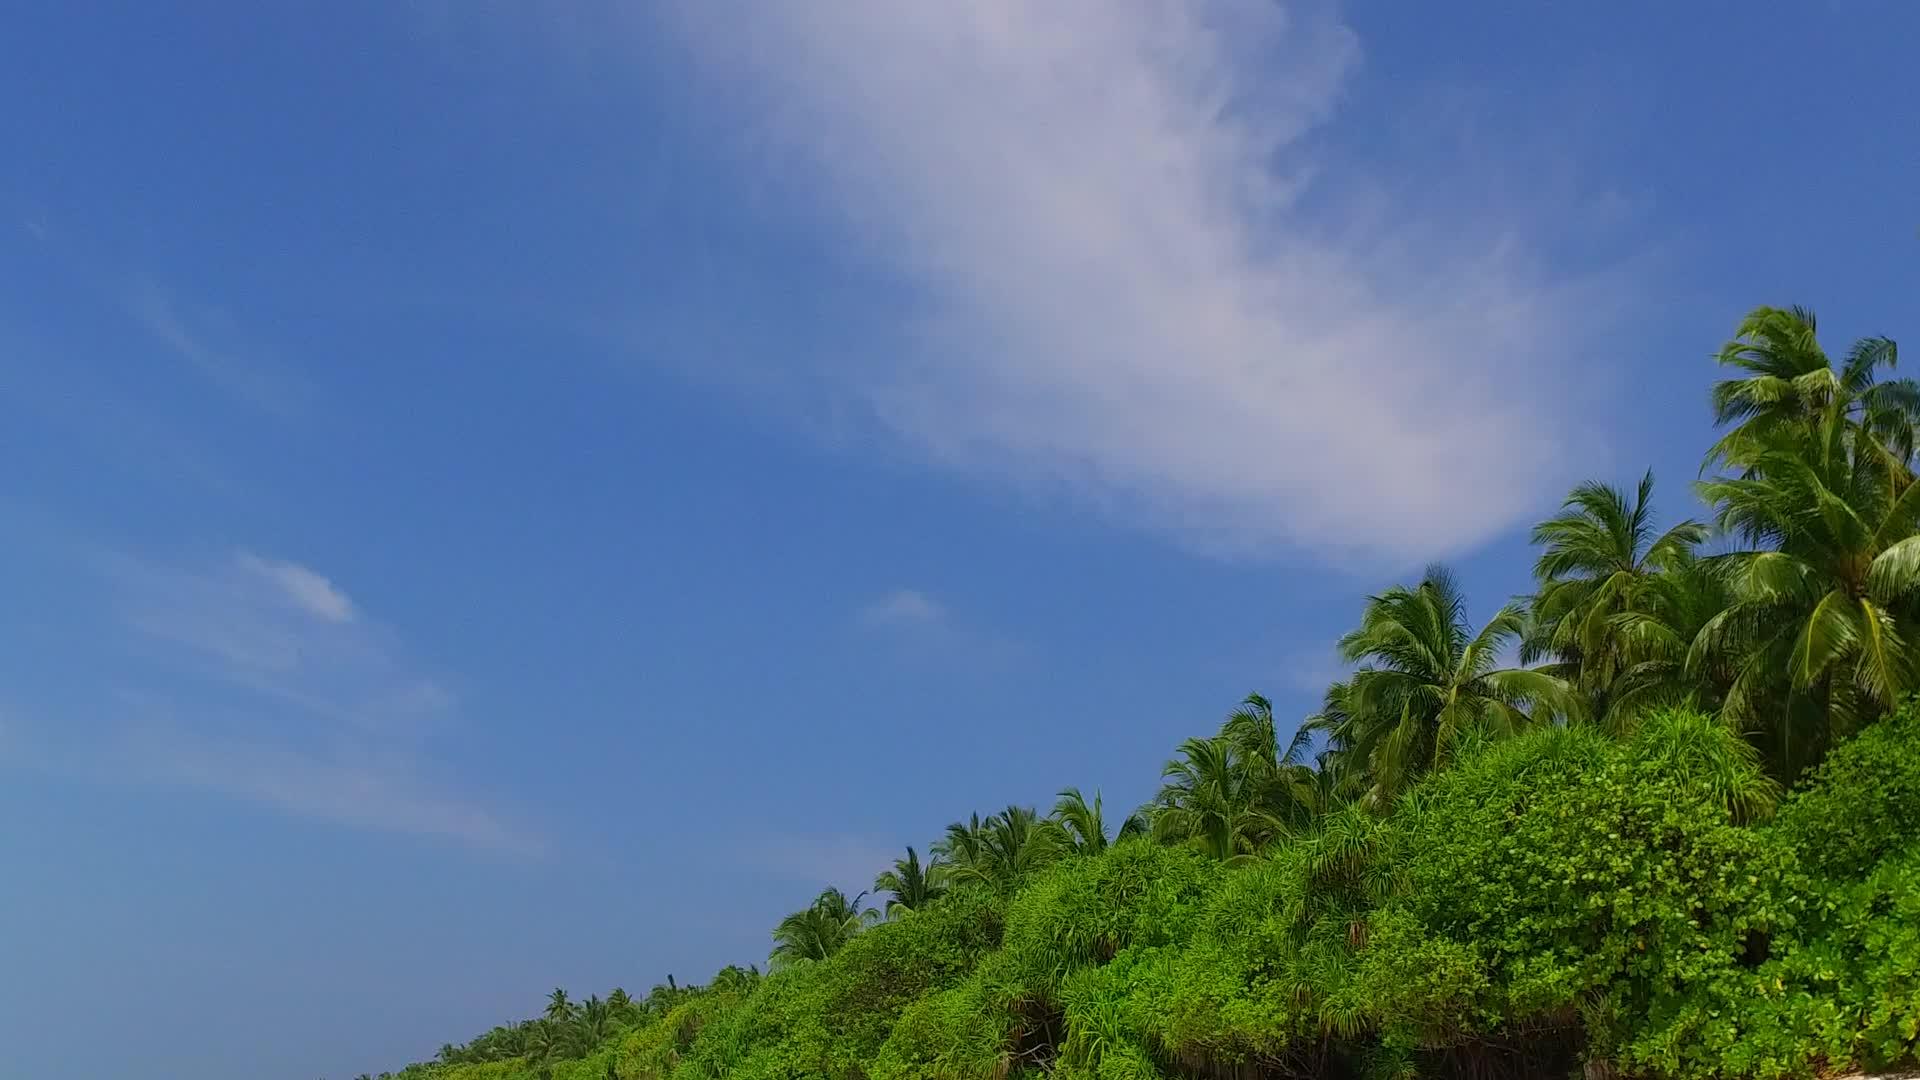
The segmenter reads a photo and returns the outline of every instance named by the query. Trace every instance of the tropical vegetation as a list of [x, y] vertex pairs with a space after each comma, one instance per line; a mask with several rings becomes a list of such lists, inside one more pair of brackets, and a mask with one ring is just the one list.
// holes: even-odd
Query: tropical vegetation
[[1048, 812], [1017, 805], [955, 821], [925, 854], [912, 846], [856, 898], [830, 888], [775, 927], [766, 969], [729, 967], [704, 984], [576, 1000], [556, 989], [540, 1013], [388, 1075], [406, 1080], [1258, 1080], [1293, 1077], [1794, 1077], [1912, 1061], [1920, 1044], [1920, 701], [1920, 488], [1913, 467], [1920, 387], [1894, 377], [1895, 343], [1870, 337], [1830, 360], [1806, 310], [1759, 308], [1717, 356], [1730, 375], [1711, 392], [1716, 437], [1698, 480], [1699, 520], [1656, 521], [1650, 473], [1628, 490], [1589, 481], [1532, 532], [1534, 588], [1478, 622], [1445, 567], [1367, 598], [1338, 648], [1352, 672], [1327, 689], [1314, 715], [1283, 724], [1266, 698], [1249, 695], [1213, 733], [1180, 744], [1149, 804], [1111, 824], [1098, 795], [1065, 788]]

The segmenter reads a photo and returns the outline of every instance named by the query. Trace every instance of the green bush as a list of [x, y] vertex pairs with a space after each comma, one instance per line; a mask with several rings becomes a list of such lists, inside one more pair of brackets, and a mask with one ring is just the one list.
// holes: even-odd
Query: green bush
[[429, 1067], [424, 1080], [669, 1080], [1248, 1080], [1306, 1076], [1561, 1075], [1608, 1060], [1626, 1077], [1767, 1080], [1911, 1059], [1920, 1030], [1920, 715], [1911, 706], [1844, 743], [1784, 801], [1747, 742], [1713, 719], [1681, 710], [1650, 715], [1624, 740], [1583, 729], [1549, 729], [1479, 746], [1410, 790], [1385, 815], [1349, 806], [1255, 858], [1218, 863], [1193, 850], [1137, 840], [1048, 866], [1008, 898], [990, 889], [961, 889], [930, 907], [860, 933], [830, 958], [688, 997], [581, 1057], [538, 1068], [519, 1062]]
[[617, 1040], [614, 1049], [614, 1072], [618, 1080], [666, 1080], [689, 1051], [699, 1033], [709, 1022], [738, 1008], [745, 995], [741, 993], [711, 991], [691, 997], [670, 1009], [665, 1014], [626, 1033]]
[[618, 1052], [618, 1045], [610, 1040], [587, 1056], [555, 1063], [551, 1068], [548, 1080], [610, 1080], [617, 1077], [615, 1063]]
[[1006, 947], [1035, 985], [1050, 989], [1073, 970], [1107, 963], [1134, 944], [1151, 945], [1184, 939], [1207, 894], [1215, 887], [1223, 871], [1193, 850], [1136, 842], [1122, 843], [1096, 856], [1070, 859], [1052, 868], [1019, 894], [1008, 912]]
[[871, 1080], [992, 1080], [1020, 1075], [1045, 1059], [1030, 1056], [1033, 1050], [1048, 1047], [1057, 1033], [1048, 1029], [1044, 1010], [1006, 952], [990, 954], [970, 976], [956, 986], [925, 997], [905, 1008], [872, 1062]]
[[791, 1077], [862, 1077], [904, 1008], [920, 998], [959, 982], [1002, 939], [1005, 902], [988, 890], [964, 890], [929, 910], [911, 913], [859, 935], [826, 961], [800, 964], [767, 978], [737, 1010], [701, 1031], [675, 1076], [681, 1080], [754, 1080]]
[[1805, 1041], [1819, 1057], [1832, 1062], [1881, 1066], [1914, 1056], [1920, 1035], [1920, 708], [1910, 704], [1841, 745], [1783, 807], [1772, 829], [1797, 856], [1801, 873], [1790, 885], [1802, 902], [1801, 933], [1776, 943], [1767, 973], [1780, 989], [1779, 1025]]
[[1811, 874], [1829, 879], [1862, 878], [1888, 859], [1920, 842], [1920, 705], [1911, 703], [1839, 746], [1781, 809], [1774, 826], [1801, 855], [1803, 867]]
[[542, 1080], [541, 1076], [532, 1065], [519, 1060], [479, 1063], [466, 1063], [437, 1067], [433, 1074], [435, 1080]]

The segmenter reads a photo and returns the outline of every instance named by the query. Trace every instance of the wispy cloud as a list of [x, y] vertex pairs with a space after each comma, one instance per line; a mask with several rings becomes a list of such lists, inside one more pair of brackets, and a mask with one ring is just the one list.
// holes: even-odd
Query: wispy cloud
[[897, 588], [865, 606], [860, 613], [861, 621], [870, 626], [925, 625], [942, 622], [947, 616], [943, 606], [921, 591], [907, 588]]
[[235, 335], [228, 319], [216, 311], [191, 319], [168, 294], [152, 281], [138, 281], [126, 299], [127, 311], [146, 332], [217, 389], [245, 405], [282, 417], [297, 413], [307, 390], [305, 382], [234, 343]]
[[978, 675], [1004, 670], [1031, 657], [1027, 645], [962, 613], [958, 615], [933, 595], [920, 589], [898, 586], [859, 608], [855, 623], [863, 634], [885, 638], [895, 660], [950, 669], [964, 669]]
[[419, 735], [430, 729], [454, 706], [453, 694], [432, 678], [412, 669], [398, 636], [385, 626], [359, 618], [352, 600], [326, 577], [303, 566], [242, 551], [201, 565], [177, 566], [117, 555], [106, 563], [117, 589], [118, 613], [124, 624], [157, 650], [161, 661], [173, 668], [244, 689], [272, 701], [278, 714], [294, 709], [320, 719], [391, 736]]
[[242, 553], [237, 560], [240, 569], [265, 579], [281, 590], [289, 601], [306, 614], [328, 622], [339, 623], [352, 622], [354, 615], [353, 606], [349, 598], [326, 578], [302, 566], [295, 564], [264, 559], [249, 553]]
[[375, 755], [323, 755], [271, 743], [204, 736], [179, 728], [141, 724], [123, 733], [118, 746], [130, 768], [149, 781], [208, 790], [261, 803], [298, 816], [341, 825], [455, 839], [480, 848], [522, 854], [535, 854], [542, 848], [537, 836], [498, 817], [491, 811], [422, 777], [413, 762]]
[[440, 679], [421, 670], [395, 632], [367, 616], [338, 583], [299, 563], [241, 551], [216, 559], [170, 562], [111, 552], [98, 561], [123, 649], [105, 648], [99, 661], [104, 729], [91, 747], [67, 738], [66, 753], [90, 758], [82, 771], [111, 778], [213, 791], [329, 823], [457, 839], [480, 848], [517, 852], [537, 850], [538, 839], [436, 776], [425, 748], [433, 735], [455, 723], [458, 702]]
[[1554, 385], [1567, 376], [1568, 296], [1540, 273], [1517, 234], [1524, 221], [1497, 208], [1431, 205], [1430, 192], [1469, 188], [1471, 178], [1359, 169], [1320, 140], [1360, 62], [1360, 44], [1328, 4], [1252, 0], [980, 0], [968, 4], [681, 0], [670, 22], [742, 111], [771, 172], [805, 181], [858, 249], [917, 285], [910, 347], [817, 349], [819, 369], [908, 445], [945, 466], [1078, 495], [1088, 504], [1201, 545], [1244, 552], [1296, 546], [1344, 560], [1408, 560], [1470, 545], [1523, 514], [1555, 476], [1557, 449], [1575, 417]]

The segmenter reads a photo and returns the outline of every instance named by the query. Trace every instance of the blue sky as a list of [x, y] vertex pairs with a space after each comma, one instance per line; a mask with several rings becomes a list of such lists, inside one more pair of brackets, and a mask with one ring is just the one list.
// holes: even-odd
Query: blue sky
[[765, 957], [767, 927], [828, 882], [858, 889], [903, 844], [926, 845], [948, 820], [1080, 784], [1122, 808], [1145, 799], [1168, 752], [1257, 688], [1304, 716], [1365, 593], [1449, 559], [1485, 615], [1526, 582], [1525, 530], [1574, 480], [1658, 471], [1668, 512], [1687, 513], [1716, 345], [1759, 302], [1815, 306], [1833, 344], [1867, 332], [1914, 336], [1917, 99], [1906, 73], [1920, 15], [1900, 3], [1551, 5], [1269, 4], [1259, 0], [930, 5], [669, 0], [652, 6], [51, 4], [13, 12], [0, 53], [0, 537], [0, 859], [0, 1036], [21, 1076], [309, 1080], [393, 1067], [536, 1008], [548, 987], [635, 989]]

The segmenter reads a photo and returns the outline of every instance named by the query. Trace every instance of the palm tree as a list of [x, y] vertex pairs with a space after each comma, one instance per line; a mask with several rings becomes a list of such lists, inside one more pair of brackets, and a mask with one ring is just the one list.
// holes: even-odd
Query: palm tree
[[1218, 734], [1210, 738], [1190, 738], [1181, 745], [1178, 757], [1168, 762], [1162, 773], [1166, 780], [1151, 806], [1149, 815], [1154, 837], [1164, 842], [1190, 844], [1215, 859], [1230, 861], [1251, 856], [1285, 830], [1285, 823], [1262, 805], [1253, 772], [1246, 767], [1233, 739]]
[[1363, 665], [1348, 680], [1329, 689], [1327, 709], [1309, 724], [1326, 732], [1334, 747], [1332, 766], [1366, 788], [1365, 799], [1376, 809], [1383, 809], [1417, 777], [1446, 764], [1462, 736], [1506, 737], [1554, 715], [1571, 715], [1578, 710], [1564, 680], [1536, 669], [1496, 667], [1502, 650], [1520, 638], [1526, 624], [1521, 607], [1509, 603], [1475, 634], [1466, 622], [1464, 600], [1451, 574], [1433, 565], [1416, 587], [1397, 586], [1368, 600], [1360, 627], [1341, 638], [1342, 660]]
[[567, 1030], [563, 1021], [543, 1019], [533, 1022], [526, 1044], [526, 1056], [537, 1062], [549, 1062], [566, 1055], [568, 1048]]
[[556, 987], [550, 994], [544, 1015], [549, 1020], [559, 1023], [563, 1023], [571, 1019], [573, 1012], [573, 1008], [564, 989]]
[[1645, 581], [1633, 608], [1609, 616], [1607, 633], [1625, 659], [1603, 699], [1592, 703], [1593, 716], [1603, 729], [1619, 734], [1662, 707], [1684, 705], [1717, 714], [1734, 676], [1725, 656], [1717, 656], [1697, 665], [1688, 663], [1691, 647], [1703, 629], [1733, 603], [1730, 565], [1724, 558], [1690, 553], [1677, 557]]
[[731, 965], [718, 971], [707, 987], [710, 993], [735, 994], [744, 995], [752, 990], [760, 978], [760, 972], [756, 966], [741, 967], [737, 965]]
[[891, 894], [892, 898], [886, 906], [887, 917], [892, 918], [926, 907], [946, 894], [945, 865], [937, 855], [923, 865], [913, 847], [908, 846], [905, 859], [896, 859], [891, 869], [880, 873], [873, 885], [873, 892]]
[[949, 877], [965, 880], [977, 880], [984, 876], [978, 868], [983, 867], [989, 858], [986, 842], [987, 825], [976, 811], [964, 822], [956, 821], [948, 825], [942, 838], [933, 844], [932, 851], [936, 857], [944, 859], [949, 868]]
[[1110, 840], [1102, 811], [1102, 799], [1097, 791], [1090, 803], [1077, 787], [1070, 787], [1060, 792], [1049, 821], [1053, 824], [1057, 842], [1067, 850], [1079, 854], [1097, 854], [1107, 849], [1110, 843], [1143, 834], [1148, 826], [1142, 815], [1131, 815], [1122, 823], [1118, 835]]
[[1727, 718], [1760, 738], [1775, 774], [1789, 780], [1819, 757], [1833, 737], [1858, 727], [1916, 686], [1916, 645], [1920, 638], [1920, 485], [1890, 483], [1888, 458], [1876, 446], [1855, 437], [1848, 414], [1835, 406], [1809, 438], [1804, 431], [1766, 431], [1743, 449], [1741, 476], [1717, 478], [1700, 484], [1701, 495], [1715, 507], [1718, 527], [1757, 548], [1724, 556], [1734, 602], [1704, 626], [1690, 648], [1689, 663], [1701, 671], [1717, 662], [1733, 671], [1722, 710]]
[[522, 1021], [507, 1028], [496, 1028], [499, 1038], [488, 1058], [494, 1060], [531, 1056], [534, 1052], [535, 1038], [539, 1031], [549, 1025], [543, 1020]]
[[1521, 646], [1520, 662], [1531, 665], [1550, 656], [1558, 661], [1550, 670], [1582, 692], [1592, 717], [1624, 724], [1630, 715], [1613, 708], [1614, 685], [1637, 658], [1616, 631], [1618, 615], [1641, 610], [1648, 602], [1657, 576], [1687, 558], [1706, 537], [1706, 526], [1688, 519], [1656, 534], [1650, 504], [1654, 479], [1650, 470], [1641, 480], [1631, 501], [1617, 488], [1598, 482], [1581, 483], [1564, 501], [1562, 513], [1534, 527], [1531, 540], [1544, 547], [1533, 569], [1538, 586]]
[[1226, 720], [1219, 734], [1230, 741], [1243, 768], [1248, 770], [1255, 800], [1262, 808], [1292, 828], [1303, 825], [1325, 811], [1328, 800], [1318, 770], [1307, 763], [1314, 731], [1307, 723], [1298, 724], [1282, 751], [1271, 702], [1259, 693], [1251, 693]]
[[1716, 425], [1735, 425], [1709, 450], [1703, 470], [1724, 464], [1743, 469], [1747, 459], [1784, 435], [1810, 438], [1830, 410], [1841, 413], [1850, 441], [1861, 436], [1871, 453], [1881, 458], [1897, 488], [1911, 479], [1910, 465], [1920, 422], [1920, 385], [1909, 379], [1878, 381], [1879, 369], [1897, 365], [1897, 344], [1883, 336], [1856, 340], [1837, 370], [1817, 341], [1814, 313], [1801, 307], [1783, 309], [1763, 306], [1749, 313], [1717, 357], [1722, 365], [1740, 369], [1744, 375], [1717, 383], [1712, 393]]
[[581, 1004], [577, 1017], [577, 1023], [584, 1047], [596, 1046], [615, 1031], [615, 1017], [607, 1003], [594, 994]]
[[648, 1013], [658, 1015], [669, 1011], [684, 999], [690, 992], [689, 988], [680, 986], [677, 982], [674, 975], [669, 972], [664, 983], [654, 985], [649, 991], [644, 1000], [644, 1008]]
[[775, 947], [770, 957], [771, 966], [782, 969], [798, 962], [824, 960], [833, 955], [872, 921], [876, 913], [858, 906], [867, 894], [861, 893], [850, 901], [838, 888], [828, 888], [809, 906], [784, 918], [773, 932]]
[[1315, 728], [1310, 724], [1299, 724], [1282, 750], [1270, 700], [1250, 693], [1211, 739], [1189, 739], [1163, 770], [1164, 783], [1147, 813], [1154, 835], [1165, 842], [1189, 843], [1217, 859], [1234, 860], [1253, 854], [1279, 837], [1296, 834], [1305, 828], [1333, 801], [1326, 773], [1307, 763]]
[[1033, 808], [1011, 806], [982, 820], [976, 812], [968, 821], [949, 824], [944, 838], [935, 845], [934, 851], [947, 861], [949, 881], [980, 881], [1003, 890], [1012, 888], [1023, 876], [1051, 861], [1060, 852], [1060, 844], [1052, 830], [1045, 828]]
[[718, 972], [709, 984], [709, 991], [717, 993], [732, 994], [737, 993], [743, 995], [750, 992], [762, 976], [756, 964], [743, 967], [736, 965], [730, 965]]

